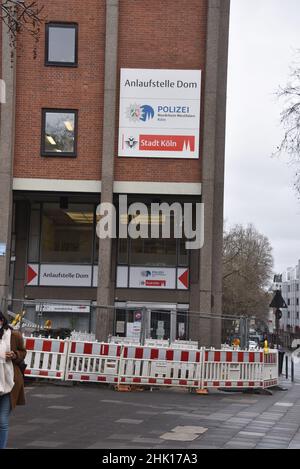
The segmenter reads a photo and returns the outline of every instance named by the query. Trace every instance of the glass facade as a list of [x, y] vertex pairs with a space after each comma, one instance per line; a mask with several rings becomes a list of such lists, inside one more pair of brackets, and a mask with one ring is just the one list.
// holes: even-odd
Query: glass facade
[[[62, 197], [56, 202], [31, 202], [27, 263], [32, 264], [91, 265], [98, 266], [99, 240], [96, 233], [96, 203], [75, 203], [67, 197]], [[157, 267], [177, 270], [181, 268], [189, 267], [189, 255], [185, 248], [185, 240], [173, 238], [167, 239], [129, 239], [131, 238], [114, 240], [112, 245], [116, 247], [116, 265], [130, 269], [132, 267], [140, 268], [145, 267], [153, 268]], [[172, 284], [171, 289], [175, 288], [175, 280], [166, 279]], [[171, 272], [170, 277], [178, 275]], [[126, 281], [121, 288], [125, 288]]]
[[80, 264], [91, 264], [93, 256], [94, 224], [94, 205], [70, 204], [67, 209], [60, 208], [59, 204], [49, 203], [43, 204], [42, 220], [41, 243], [41, 262], [47, 263]]
[[[188, 318], [187, 311], [182, 310], [176, 312], [176, 315], [172, 315], [170, 310], [151, 309], [151, 312], [145, 314], [150, 314], [149, 323], [150, 328], [146, 333], [147, 338], [162, 340], [170, 339], [172, 322], [174, 321], [175, 327], [175, 340], [188, 340], [189, 336], [188, 329]], [[140, 308], [134, 310], [118, 308], [115, 313], [114, 334], [116, 336], [123, 337], [140, 338], [140, 334], [142, 333], [142, 316], [143, 312]]]
[[118, 263], [119, 265], [168, 267], [185, 266], [189, 266], [189, 255], [185, 248], [185, 240], [172, 238], [170, 239], [145, 239], [140, 238], [136, 239], [120, 239], [118, 242]]

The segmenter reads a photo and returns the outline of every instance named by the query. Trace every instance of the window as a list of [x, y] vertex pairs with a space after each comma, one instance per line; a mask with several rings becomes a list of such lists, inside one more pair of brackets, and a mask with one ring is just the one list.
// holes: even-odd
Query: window
[[121, 264], [128, 264], [128, 239], [126, 239], [120, 238], [118, 241], [118, 263]]
[[55, 156], [59, 157], [64, 156], [75, 157], [77, 153], [77, 110], [56, 110], [44, 109], [42, 112], [42, 156]]
[[187, 239], [183, 238], [179, 240], [179, 248], [178, 265], [181, 266], [188, 266], [189, 264], [189, 251], [185, 248], [186, 240]]
[[177, 262], [176, 257], [176, 239], [145, 239], [139, 238], [131, 241], [131, 249], [130, 254], [131, 258], [130, 261], [131, 265], [159, 266], [176, 266]]
[[41, 256], [41, 262], [50, 263], [58, 263], [67, 264], [71, 263], [78, 264], [91, 264], [92, 260], [94, 229], [94, 205], [70, 204], [66, 209], [60, 208], [60, 204], [54, 203], [47, 203], [43, 204], [42, 223]]
[[118, 241], [118, 264], [121, 265], [144, 266], [163, 266], [167, 267], [184, 266], [189, 266], [189, 254], [185, 247], [185, 239], [150, 239], [152, 238], [146, 239], [139, 238], [134, 240], [120, 239]]
[[77, 66], [78, 60], [78, 24], [56, 23], [48, 23], [46, 26], [46, 53], [45, 64], [55, 66]]

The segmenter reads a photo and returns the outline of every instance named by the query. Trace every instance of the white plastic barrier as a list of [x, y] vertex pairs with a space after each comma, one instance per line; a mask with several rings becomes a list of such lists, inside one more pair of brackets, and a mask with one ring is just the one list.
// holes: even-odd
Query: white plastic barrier
[[111, 336], [108, 341], [108, 342], [112, 344], [116, 344], [125, 345], [125, 344], [130, 345], [134, 344], [138, 346], [139, 344], [140, 346], [140, 340], [137, 338], [132, 338], [115, 336]]
[[70, 342], [70, 343], [66, 368], [65, 379], [68, 381], [88, 381], [93, 382], [116, 383], [118, 382], [118, 376], [119, 364], [122, 347], [122, 345], [93, 342], [90, 343], [77, 341]]
[[169, 340], [159, 339], [146, 339], [145, 342], [145, 346], [151, 347], [155, 347], [166, 348], [170, 347], [170, 345]]
[[121, 358], [119, 374], [119, 384], [137, 384], [155, 386], [180, 386], [194, 388], [199, 388], [201, 353], [199, 350], [178, 350], [163, 348], [125, 346]]
[[170, 348], [188, 350], [198, 350], [199, 346], [198, 347], [198, 342], [194, 341], [189, 341], [175, 340], [175, 341], [171, 343]]
[[264, 378], [263, 376], [264, 383], [263, 385], [265, 389], [266, 388], [278, 385], [279, 381], [278, 357], [278, 351], [276, 350], [270, 350], [269, 353], [265, 353], [264, 356]]
[[264, 361], [263, 352], [257, 352], [214, 350], [212, 351], [205, 351], [202, 374], [202, 384], [203, 388], [259, 388], [263, 387], [263, 371]]
[[84, 332], [79, 332], [74, 330], [74, 331], [71, 332], [71, 340], [76, 341], [92, 342], [96, 342], [96, 339], [95, 334], [91, 333]]
[[28, 337], [24, 337], [24, 341], [27, 352], [25, 359], [25, 363], [28, 365], [25, 371], [25, 376], [33, 377], [57, 379], [62, 381], [65, 377], [66, 362], [68, 351], [69, 342], [65, 340]]

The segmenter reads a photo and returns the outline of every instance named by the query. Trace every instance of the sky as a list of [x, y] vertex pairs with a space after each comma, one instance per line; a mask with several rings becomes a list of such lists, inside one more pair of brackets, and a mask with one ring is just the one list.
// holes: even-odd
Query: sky
[[279, 157], [271, 157], [281, 141], [283, 130], [280, 124], [280, 115], [284, 104], [274, 95], [279, 87], [287, 84], [291, 67], [297, 57], [296, 51], [300, 48], [300, 0], [231, 0], [228, 83], [225, 188], [225, 220], [227, 229], [232, 225], [252, 223], [260, 232], [268, 237], [273, 248], [274, 264], [274, 272], [280, 273], [290, 266], [295, 266], [300, 258], [300, 202], [293, 187], [295, 171], [295, 167], [290, 164], [286, 154]]

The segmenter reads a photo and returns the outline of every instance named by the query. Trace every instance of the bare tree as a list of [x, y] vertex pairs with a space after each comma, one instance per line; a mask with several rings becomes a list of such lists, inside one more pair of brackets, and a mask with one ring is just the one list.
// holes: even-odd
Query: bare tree
[[[3, 22], [7, 27], [10, 38], [10, 44], [13, 50], [16, 46], [16, 41], [18, 33], [25, 31], [32, 36], [36, 43], [38, 42], [40, 34], [40, 27], [43, 20], [42, 19], [41, 14], [44, 7], [38, 5], [38, 2], [34, 0], [0, 0], [1, 11], [0, 9], [2, 23]], [[34, 56], [36, 52], [34, 48]]]
[[287, 154], [290, 158], [291, 162], [296, 163], [297, 169], [296, 168], [295, 188], [300, 196], [300, 63], [300, 51], [298, 51], [298, 58], [294, 65], [288, 82], [285, 87], [280, 87], [277, 93], [278, 97], [284, 102], [284, 107], [281, 113], [281, 123], [284, 129], [284, 136], [276, 152], [278, 154]]
[[238, 224], [224, 234], [223, 271], [223, 310], [225, 314], [233, 314], [265, 317], [269, 309], [269, 304], [270, 300], [268, 290], [268, 285], [271, 278], [273, 265], [272, 248], [267, 238], [261, 234], [251, 225], [244, 227]]

